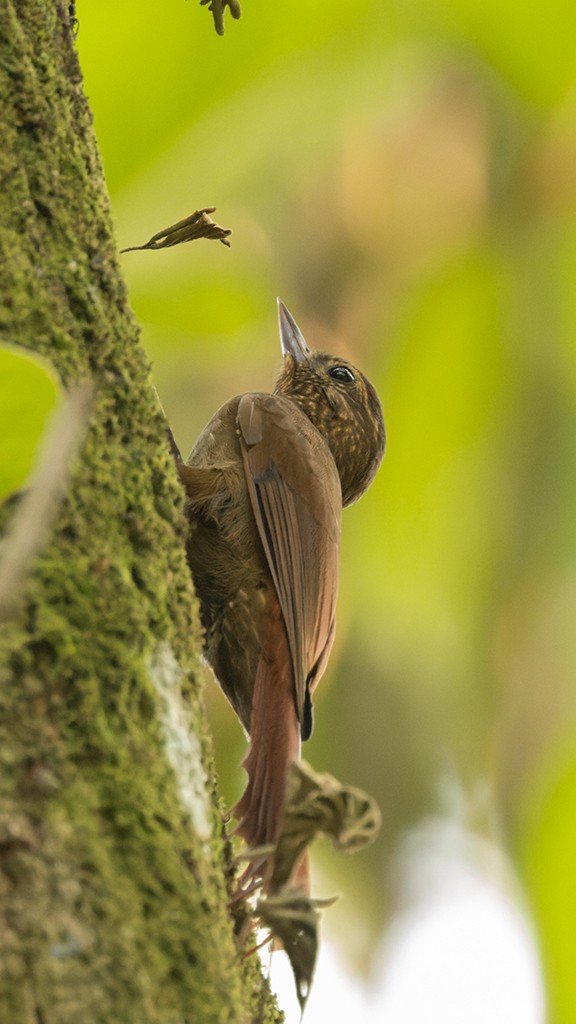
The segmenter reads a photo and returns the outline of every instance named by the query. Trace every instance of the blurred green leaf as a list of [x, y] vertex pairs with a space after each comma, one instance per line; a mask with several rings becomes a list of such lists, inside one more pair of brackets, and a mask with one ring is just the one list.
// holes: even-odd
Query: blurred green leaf
[[0, 500], [22, 485], [26, 479], [33, 464], [38, 444], [50, 415], [57, 403], [60, 393], [58, 378], [47, 362], [21, 348], [0, 345], [0, 373], [1, 389], [0, 412]]
[[526, 881], [540, 935], [542, 955], [550, 1002], [550, 1024], [569, 1024], [574, 1018], [576, 1003], [576, 975], [574, 969], [574, 952], [576, 948], [576, 895], [574, 882], [576, 858], [576, 758], [574, 754], [576, 737], [573, 733], [562, 745], [562, 754], [555, 748], [548, 752], [541, 769], [541, 779], [536, 781], [529, 798], [525, 834], [521, 852]]

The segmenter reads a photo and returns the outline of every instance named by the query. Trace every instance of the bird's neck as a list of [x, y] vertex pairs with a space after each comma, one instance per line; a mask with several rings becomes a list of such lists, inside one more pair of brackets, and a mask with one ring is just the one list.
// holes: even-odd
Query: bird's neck
[[353, 415], [347, 403], [336, 401], [332, 395], [324, 400], [320, 400], [307, 394], [291, 394], [290, 398], [306, 415], [326, 441], [336, 464], [342, 488], [342, 503], [344, 507], [357, 500], [369, 485], [376, 471], [379, 459], [372, 470], [373, 453], [378, 444], [378, 439], [373, 437], [374, 427], [362, 409]]

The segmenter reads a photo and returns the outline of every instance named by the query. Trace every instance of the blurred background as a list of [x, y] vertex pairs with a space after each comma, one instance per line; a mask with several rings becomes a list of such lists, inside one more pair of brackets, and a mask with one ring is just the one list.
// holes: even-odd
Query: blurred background
[[[119, 247], [137, 244], [200, 207], [215, 205], [217, 222], [233, 230], [231, 249], [204, 239], [166, 251], [126, 253], [122, 264], [162, 402], [183, 452], [218, 406], [242, 390], [270, 390], [280, 359], [274, 297], [281, 295], [311, 345], [350, 357], [375, 381], [383, 401], [389, 446], [379, 477], [361, 502], [344, 513], [338, 632], [330, 666], [317, 694], [315, 732], [304, 753], [313, 766], [374, 793], [384, 814], [380, 838], [369, 851], [350, 859], [319, 845], [314, 860], [315, 894], [344, 896], [323, 918], [324, 951], [307, 1021], [324, 1021], [330, 994], [366, 1019], [384, 1007], [387, 1021], [543, 1021], [570, 1024], [576, 1019], [576, 313], [576, 15], [565, 3], [519, 4], [514, 0], [361, 0], [328, 2], [245, 0], [242, 17], [217, 38], [209, 12], [192, 0], [82, 0], [78, 5], [80, 55], [111, 194]], [[224, 799], [232, 803], [243, 788], [244, 737], [215, 685], [206, 688]], [[480, 992], [491, 992], [494, 1002], [479, 1014]], [[497, 987], [498, 967], [506, 975], [508, 995]]]

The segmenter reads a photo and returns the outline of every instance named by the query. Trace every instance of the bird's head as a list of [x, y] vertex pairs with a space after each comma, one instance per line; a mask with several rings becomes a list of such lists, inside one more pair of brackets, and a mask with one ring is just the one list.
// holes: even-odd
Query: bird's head
[[385, 445], [385, 432], [381, 404], [375, 388], [360, 371], [344, 359], [309, 349], [295, 321], [282, 302], [278, 299], [280, 335], [284, 361], [274, 391], [295, 401], [327, 441], [339, 472], [342, 488], [343, 506], [349, 505], [362, 495], [371, 482], [383, 457]]

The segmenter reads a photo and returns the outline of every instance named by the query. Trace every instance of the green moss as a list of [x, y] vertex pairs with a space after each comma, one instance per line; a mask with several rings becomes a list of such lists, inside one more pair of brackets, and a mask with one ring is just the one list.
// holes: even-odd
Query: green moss
[[[63, 3], [31, 0], [26, 4], [3, 3], [0, 72], [6, 139], [0, 159], [0, 336], [48, 355], [65, 384], [90, 376], [96, 388], [97, 404], [52, 536], [30, 576], [18, 621], [3, 627], [0, 639], [0, 926], [5, 937], [0, 975], [0, 1019], [16, 1024], [43, 1019], [63, 1024], [70, 1022], [263, 1022], [280, 1020], [255, 959], [242, 963], [236, 950], [225, 885], [225, 849], [201, 698], [198, 618], [182, 544], [181, 495], [166, 447], [165, 430], [150, 383], [148, 366], [119, 273], [105, 187]], [[162, 700], [149, 669], [163, 644], [178, 667], [175, 691], [178, 716], [194, 730], [208, 782], [208, 836], [200, 835], [162, 726]]]

